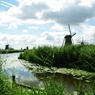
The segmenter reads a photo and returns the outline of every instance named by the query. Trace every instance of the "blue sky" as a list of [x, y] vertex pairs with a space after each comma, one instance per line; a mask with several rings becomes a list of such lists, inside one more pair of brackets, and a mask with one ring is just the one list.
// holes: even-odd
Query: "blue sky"
[[75, 33], [77, 34], [73, 37], [73, 44], [76, 44], [81, 42], [83, 36], [84, 40], [90, 44], [95, 44], [95, 0], [0, 0], [0, 48], [5, 48], [5, 46], [8, 42], [11, 48], [12, 47], [17, 49], [21, 48], [25, 48], [28, 44], [29, 48], [31, 48], [39, 46], [44, 45], [61, 46], [65, 35], [69, 34], [68, 24], [70, 24], [72, 33], [72, 34]]

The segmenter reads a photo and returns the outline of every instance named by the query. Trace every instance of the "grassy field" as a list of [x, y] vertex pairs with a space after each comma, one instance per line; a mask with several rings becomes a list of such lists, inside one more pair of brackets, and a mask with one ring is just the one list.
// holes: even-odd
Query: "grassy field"
[[19, 58], [22, 59], [26, 60], [32, 63], [39, 64], [43, 66], [53, 67], [64, 68], [71, 68], [84, 70], [92, 72], [94, 72], [95, 71], [94, 67], [95, 69], [95, 45], [71, 45], [73, 46], [58, 47], [44, 46], [29, 50], [25, 51], [25, 52], [20, 54]]

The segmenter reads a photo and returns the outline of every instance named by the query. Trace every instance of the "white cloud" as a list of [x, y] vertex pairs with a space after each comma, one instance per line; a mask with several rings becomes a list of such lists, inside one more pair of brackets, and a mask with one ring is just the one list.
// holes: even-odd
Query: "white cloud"
[[[19, 19], [25, 20], [30, 19], [38, 19], [37, 14], [43, 12], [43, 10], [47, 9], [48, 8], [46, 4], [42, 2], [36, 3], [28, 0], [28, 1], [21, 2], [18, 7], [18, 9], [19, 13], [12, 14], [13, 16], [14, 14], [16, 18], [17, 17]], [[39, 15], [38, 14], [38, 16], [39, 16]]]
[[5, 23], [9, 22], [11, 23], [14, 22], [15, 24], [18, 19], [21, 23], [34, 23], [38, 24], [42, 23], [42, 24], [47, 22], [49, 21], [54, 22], [58, 24], [59, 24], [59, 23], [63, 25], [63, 24], [67, 25], [68, 24], [79, 24], [83, 23], [89, 19], [93, 18], [95, 13], [95, 2], [94, 2], [95, 0], [77, 0], [79, 1], [73, 0], [65, 0], [67, 1], [59, 0], [38, 0], [34, 1], [30, 0], [17, 0], [19, 1], [19, 5], [17, 6], [12, 6], [9, 10], [5, 12], [1, 12], [0, 15], [0, 17], [1, 23]]
[[95, 26], [91, 26], [85, 25], [87, 26], [83, 26], [83, 28], [84, 34], [83, 32], [84, 36], [84, 39], [90, 43], [94, 43], [95, 45]]
[[[72, 0], [74, 1], [72, 5], [72, 3], [68, 4], [65, 5], [67, 5], [64, 9], [64, 5], [63, 8], [62, 8], [58, 11], [51, 11], [53, 10], [45, 12], [44, 11], [43, 18], [46, 20], [52, 20], [63, 25], [63, 24], [67, 24], [65, 25], [70, 24], [77, 24], [84, 23], [86, 20], [94, 17], [95, 9], [94, 11], [95, 7], [95, 2], [91, 3], [90, 1], [88, 2], [92, 4], [91, 5], [91, 7], [87, 6], [80, 6], [80, 3], [84, 4], [79, 0], [77, 3], [76, 0]], [[67, 1], [68, 3], [68, 0]]]
[[56, 23], [55, 25], [51, 27], [51, 30], [60, 31], [67, 30], [61, 25]]
[[80, 0], [82, 1], [78, 4], [81, 6], [93, 7], [92, 6], [93, 3], [94, 5], [95, 1], [95, 0]]
[[28, 30], [23, 30], [24, 33], [28, 33]]
[[12, 24], [11, 22], [9, 26], [8, 29], [17, 28], [18, 27], [15, 22], [12, 22]]
[[8, 13], [3, 11], [1, 12], [0, 13], [0, 23], [7, 23], [12, 21], [14, 19], [6, 14]]
[[74, 38], [74, 42], [77, 43], [81, 42], [83, 37], [83, 41], [89, 44], [95, 44], [95, 26], [93, 26], [84, 24], [80, 26], [82, 34], [76, 34], [76, 36]]
[[[81, 33], [84, 33], [82, 34], [77, 34], [79, 33], [79, 29], [77, 33], [73, 38], [75, 42], [79, 41], [83, 35], [85, 40], [89, 40], [90, 42], [94, 42], [95, 35], [94, 30], [95, 32], [95, 27], [93, 26], [87, 25], [84, 23], [91, 21], [92, 19], [95, 20], [95, 0], [33, 0], [16, 0], [19, 2], [18, 6], [11, 5], [6, 2], [3, 2], [3, 4], [10, 6], [12, 7], [7, 10], [8, 11], [1, 11], [0, 14], [0, 26], [4, 25], [8, 26], [8, 29], [12, 29], [16, 28], [20, 31], [19, 26], [27, 25], [26, 26], [24, 30], [24, 28], [22, 29], [24, 33], [27, 33], [29, 28], [41, 31], [38, 26], [40, 26], [37, 24], [41, 24], [40, 27], [41, 30], [46, 24], [44, 23], [50, 24], [51, 21], [54, 25], [54, 26], [50, 25], [50, 30], [46, 32], [45, 31], [42, 33], [38, 35], [34, 34], [37, 36], [32, 35], [9, 35], [1, 33], [2, 37], [0, 39], [0, 43], [6, 43], [7, 39], [8, 40], [12, 47], [17, 48], [25, 47], [27, 44], [31, 47], [37, 46], [40, 45], [46, 45], [44, 44], [51, 45], [61, 45], [65, 35], [69, 34], [67, 24], [74, 25], [80, 28], [81, 28]], [[72, 32], [76, 31], [74, 27], [72, 28]], [[29, 27], [30, 26], [32, 27]], [[90, 36], [87, 36], [88, 35]]]

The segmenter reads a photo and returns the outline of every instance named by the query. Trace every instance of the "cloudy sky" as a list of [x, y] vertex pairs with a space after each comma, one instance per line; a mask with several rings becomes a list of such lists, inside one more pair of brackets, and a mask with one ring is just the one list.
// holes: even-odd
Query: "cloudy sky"
[[89, 43], [90, 44], [95, 44], [95, 0], [0, 0], [0, 48], [5, 48], [5, 45], [9, 43], [10, 47], [17, 49], [21, 48], [25, 48], [27, 45], [30, 48], [39, 46], [44, 45], [61, 46], [65, 35], [69, 34], [68, 24], [70, 24], [72, 34], [75, 33], [77, 34], [74, 36], [73, 37], [73, 44], [80, 43], [82, 40], [83, 37], [84, 41]]

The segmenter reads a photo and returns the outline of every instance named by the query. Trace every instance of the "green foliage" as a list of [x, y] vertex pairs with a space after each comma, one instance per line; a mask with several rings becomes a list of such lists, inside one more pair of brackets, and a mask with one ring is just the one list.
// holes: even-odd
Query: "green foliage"
[[69, 45], [71, 46], [60, 47], [62, 48], [58, 47], [53, 47], [47, 46], [39, 47], [28, 51], [24, 51], [26, 52], [20, 54], [19, 58], [22, 59], [24, 59], [28, 61], [33, 63], [37, 63], [43, 66], [53, 66], [57, 67], [72, 68], [85, 70], [89, 71], [93, 71], [91, 72], [95, 71], [95, 45]]

